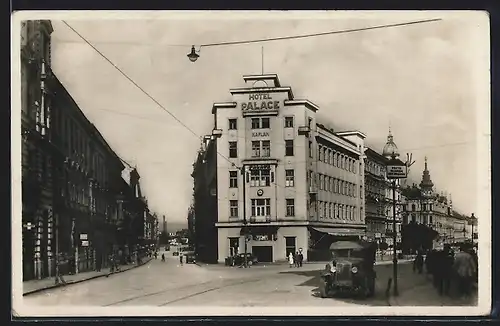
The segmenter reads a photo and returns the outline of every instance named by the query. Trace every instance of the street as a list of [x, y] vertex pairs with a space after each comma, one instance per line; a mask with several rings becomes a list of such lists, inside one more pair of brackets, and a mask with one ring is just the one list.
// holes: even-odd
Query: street
[[[112, 307], [145, 305], [146, 306], [235, 306], [240, 307], [263, 306], [349, 306], [360, 305], [383, 306], [388, 305], [385, 293], [388, 278], [392, 276], [392, 264], [376, 266], [377, 272], [376, 296], [370, 299], [336, 298], [322, 299], [318, 297], [317, 290], [320, 280], [320, 271], [324, 266], [323, 262], [306, 264], [301, 268], [289, 268], [287, 264], [257, 265], [247, 269], [234, 268], [218, 265], [204, 265], [188, 264], [180, 265], [178, 257], [172, 256], [172, 252], [166, 252], [166, 262], [161, 261], [161, 252], [158, 258], [141, 267], [122, 273], [25, 296], [25, 305], [82, 305]], [[414, 274], [409, 263], [399, 265], [399, 290], [402, 292], [428, 282], [424, 276]]]

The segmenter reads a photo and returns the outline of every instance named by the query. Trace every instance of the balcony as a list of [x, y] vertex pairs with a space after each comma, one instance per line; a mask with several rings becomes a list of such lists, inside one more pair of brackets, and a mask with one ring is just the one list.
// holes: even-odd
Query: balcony
[[311, 131], [309, 126], [299, 126], [298, 129], [298, 134], [300, 135], [304, 135], [308, 136], [310, 132]]

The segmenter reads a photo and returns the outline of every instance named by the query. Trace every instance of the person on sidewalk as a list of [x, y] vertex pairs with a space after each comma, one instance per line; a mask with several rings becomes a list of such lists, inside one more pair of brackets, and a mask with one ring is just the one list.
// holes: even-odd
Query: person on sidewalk
[[459, 291], [460, 295], [467, 298], [471, 296], [471, 288], [473, 276], [475, 275], [476, 269], [475, 263], [473, 257], [466, 251], [465, 245], [460, 245], [460, 252], [456, 255], [453, 267], [458, 277], [458, 281]]
[[182, 266], [183, 264], [183, 254], [181, 251], [179, 254], [180, 265]]
[[450, 295], [450, 289], [451, 279], [453, 276], [453, 264], [454, 260], [453, 253], [450, 246], [447, 243], [444, 247], [440, 261], [440, 265], [438, 269], [439, 276], [438, 279], [438, 291], [439, 295]]
[[158, 252], [156, 250], [154, 253], [154, 259], [156, 260], [158, 256]]
[[289, 267], [292, 268], [294, 265], [294, 256], [292, 252], [290, 252], [288, 258], [289, 263]]
[[413, 270], [414, 272], [418, 272], [418, 274], [422, 274], [424, 262], [424, 259], [421, 251], [419, 250], [417, 253], [417, 255], [414, 261]]
[[161, 260], [163, 262], [165, 262], [165, 255], [166, 254], [162, 253]]
[[303, 260], [304, 258], [301, 247], [299, 250], [298, 257], [298, 263], [299, 267], [302, 267], [303, 265]]

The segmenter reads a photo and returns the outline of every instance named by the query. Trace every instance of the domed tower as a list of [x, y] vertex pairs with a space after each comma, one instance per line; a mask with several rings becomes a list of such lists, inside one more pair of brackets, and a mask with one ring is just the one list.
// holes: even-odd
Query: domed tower
[[425, 197], [429, 197], [432, 196], [433, 188], [434, 185], [431, 179], [430, 173], [428, 169], [427, 158], [426, 156], [425, 159], [425, 165], [424, 170], [422, 176], [422, 180], [420, 184], [420, 187], [422, 191], [422, 193]]
[[382, 155], [387, 158], [392, 158], [393, 154], [395, 157], [399, 157], [399, 152], [397, 147], [395, 143], [394, 142], [393, 136], [391, 132], [391, 130], [389, 127], [389, 132], [385, 146], [384, 146]]

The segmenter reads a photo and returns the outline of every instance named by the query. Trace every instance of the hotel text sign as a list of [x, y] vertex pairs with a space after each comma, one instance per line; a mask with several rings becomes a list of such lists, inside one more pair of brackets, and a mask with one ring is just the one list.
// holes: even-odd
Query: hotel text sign
[[260, 93], [256, 94], [249, 94], [247, 102], [241, 102], [241, 110], [246, 112], [250, 111], [254, 111], [279, 110], [280, 106], [280, 101], [274, 100], [269, 93]]

